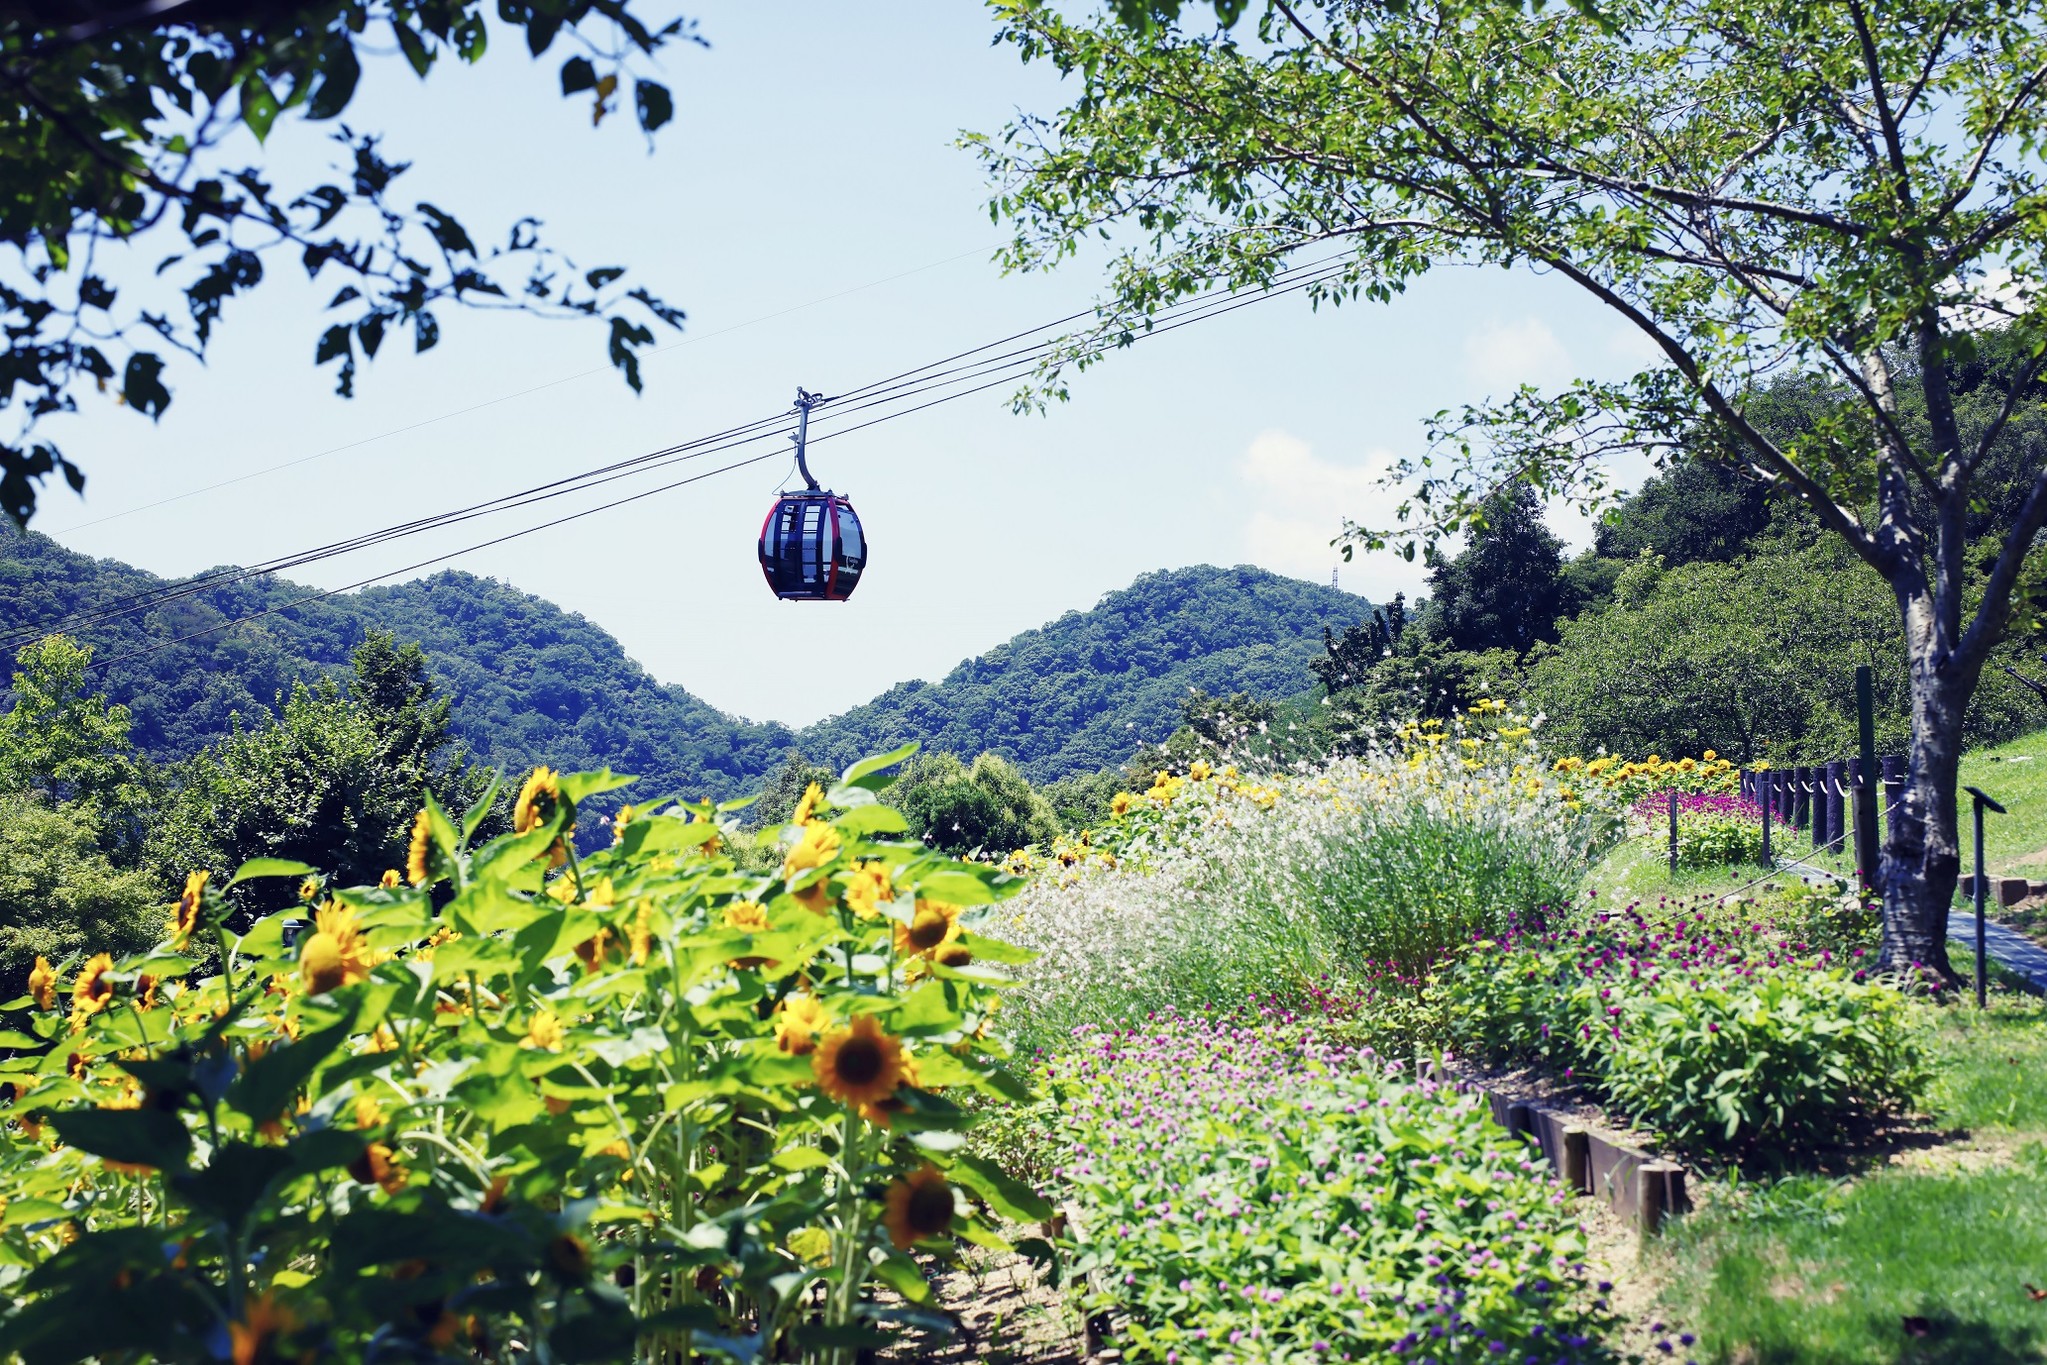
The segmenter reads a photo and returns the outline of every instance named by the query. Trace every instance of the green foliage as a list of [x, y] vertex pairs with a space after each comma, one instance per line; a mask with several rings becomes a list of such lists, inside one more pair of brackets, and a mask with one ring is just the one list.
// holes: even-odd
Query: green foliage
[[1072, 612], [958, 666], [940, 683], [910, 682], [804, 732], [800, 745], [811, 757], [836, 764], [915, 739], [927, 750], [1000, 753], [1035, 783], [1124, 765], [1141, 742], [1163, 740], [1182, 722], [1181, 703], [1191, 689], [1224, 697], [1240, 691], [1267, 700], [1297, 695], [1311, 686], [1306, 666], [1318, 654], [1323, 627], [1348, 628], [1370, 611], [1369, 604], [1345, 592], [1243, 566], [1227, 569], [1201, 566], [1141, 575], [1129, 588], [1107, 594], [1089, 612]]
[[[0, 1343], [28, 1365], [130, 1354], [163, 1361], [242, 1359], [728, 1360], [847, 1365], [931, 1301], [914, 1250], [939, 1251], [959, 1236], [1001, 1248], [993, 1220], [1040, 1221], [1052, 1213], [1040, 1196], [960, 1147], [976, 1112], [1024, 1094], [987, 1032], [999, 964], [1024, 956], [982, 931], [1017, 878], [944, 858], [899, 837], [901, 819], [874, 801], [885, 763], [852, 768], [808, 824], [768, 834], [783, 863], [750, 873], [724, 857], [730, 810], [649, 801], [606, 850], [576, 859], [565, 844], [583, 803], [630, 780], [595, 772], [529, 781], [519, 831], [478, 843], [481, 815], [429, 808], [418, 885], [333, 887], [309, 931], [288, 948], [279, 911], [236, 936], [218, 885], [188, 890], [166, 940], [143, 956], [95, 960], [17, 1002], [1, 1074], [15, 1089], [0, 1135]], [[946, 941], [921, 947], [909, 932], [919, 907], [948, 906]], [[296, 864], [247, 863], [233, 880], [298, 879]], [[210, 938], [222, 970], [198, 977], [188, 952]], [[881, 1283], [904, 1308], [877, 1304]]]
[[921, 754], [906, 765], [902, 778], [891, 790], [887, 801], [903, 813], [913, 834], [929, 845], [957, 854], [976, 852], [1002, 854], [1031, 845], [1049, 843], [1060, 829], [1057, 813], [1016, 767], [994, 753], [982, 753], [969, 767], [949, 752]]
[[[262, 165], [221, 166], [232, 136], [244, 128], [261, 144], [284, 113], [331, 122], [350, 108], [365, 58], [396, 48], [422, 80], [443, 57], [473, 63], [484, 55], [490, 23], [482, 0], [344, 0], [255, 7], [168, 5], [112, 13], [93, 6], [31, 6], [0, 22], [0, 56], [14, 73], [12, 116], [0, 124], [0, 239], [15, 255], [0, 307], [7, 324], [9, 386], [0, 403], [18, 403], [29, 420], [75, 407], [77, 393], [97, 390], [154, 419], [172, 402], [164, 355], [174, 351], [202, 360], [229, 301], [258, 287], [269, 263], [287, 259], [316, 279], [330, 269], [341, 276], [313, 363], [339, 362], [339, 392], [349, 395], [358, 364], [375, 357], [388, 334], [409, 330], [417, 352], [438, 343], [437, 307], [470, 304], [603, 322], [613, 362], [638, 390], [637, 348], [654, 340], [642, 317], [679, 327], [683, 314], [609, 268], [584, 272], [541, 242], [536, 218], [519, 218], [499, 244], [478, 245], [457, 218], [397, 184], [410, 163], [386, 156], [379, 136], [339, 124], [333, 137], [350, 173], [323, 184], [276, 185]], [[496, 7], [499, 38], [541, 57], [560, 41], [581, 50], [561, 67], [563, 95], [593, 91], [600, 121], [623, 80], [632, 83], [641, 127], [649, 135], [671, 115], [669, 93], [637, 67], [669, 43], [698, 40], [684, 19], [650, 27], [630, 3], [569, 2]], [[25, 526], [36, 506], [38, 483], [58, 472], [78, 491], [85, 475], [48, 441], [0, 445], [0, 511]], [[110, 283], [98, 244], [118, 240], [185, 296], [184, 323], [147, 289]]]
[[1760, 821], [1722, 814], [1697, 814], [1681, 813], [1678, 822], [1678, 862], [1681, 867], [1722, 867], [1738, 864], [1754, 865], [1760, 862], [1762, 851], [1762, 827]]
[[[1638, 558], [1620, 574], [1610, 604], [1566, 623], [1556, 648], [1539, 652], [1528, 673], [1527, 700], [1547, 714], [1546, 741], [1568, 752], [1699, 753], [1711, 749], [1745, 763], [1766, 757], [1781, 763], [1837, 758], [1855, 745], [1853, 667], [1860, 662], [1874, 666], [1878, 750], [1901, 753], [1910, 741], [1909, 684], [1894, 595], [1878, 576], [1850, 558], [1837, 543], [1824, 543], [1724, 562], [1705, 559], [1670, 567], [1653, 558]], [[1967, 732], [1973, 742], [1994, 742], [2025, 728], [2034, 709], [2023, 690], [2006, 679], [1988, 674], [1971, 707]]]
[[[399, 649], [387, 633], [372, 633], [355, 652], [352, 690], [346, 695], [332, 679], [295, 686], [276, 719], [266, 718], [179, 766], [175, 791], [151, 829], [147, 858], [165, 879], [178, 884], [189, 870], [207, 870], [220, 879], [253, 858], [281, 858], [318, 867], [345, 884], [374, 883], [387, 869], [402, 868], [413, 819], [427, 793], [435, 793], [450, 809], [465, 809], [485, 792], [492, 775], [466, 766], [460, 751], [450, 752], [448, 701], [435, 695], [423, 654], [412, 644]], [[486, 836], [506, 827], [501, 802], [498, 817], [480, 816]]]
[[117, 819], [146, 800], [145, 773], [137, 762], [129, 736], [130, 716], [125, 707], [109, 704], [104, 694], [87, 695], [87, 669], [92, 651], [58, 635], [21, 647], [11, 687], [12, 704], [0, 717], [0, 793], [25, 793], [48, 803], [77, 802], [106, 817]]
[[1449, 1034], [1461, 1049], [1492, 1057], [1534, 1060], [1585, 1085], [1627, 1121], [1649, 1129], [1686, 1151], [1747, 1156], [1769, 1164], [1809, 1160], [1814, 1147], [1839, 1140], [1843, 1126], [1857, 1116], [1910, 1107], [1923, 1097], [1928, 1082], [1923, 1025], [1908, 997], [1853, 965], [1865, 949], [1843, 956], [1780, 936], [1744, 913], [1679, 907], [1670, 923], [1653, 923], [1633, 907], [1544, 933], [1513, 933], [1464, 954], [1437, 984], [1450, 1014]]
[[1453, 557], [1439, 557], [1429, 570], [1430, 597], [1422, 621], [1427, 634], [1456, 650], [1471, 652], [1505, 649], [1524, 654], [1537, 643], [1555, 639], [1556, 619], [1566, 606], [1562, 591], [1562, 542], [1547, 528], [1533, 487], [1518, 482], [1486, 505], [1482, 520], [1474, 524], [1462, 549]]
[[[159, 764], [182, 760], [229, 734], [234, 713], [251, 722], [299, 682], [344, 674], [350, 652], [374, 629], [420, 645], [439, 689], [454, 700], [450, 730], [477, 760], [511, 773], [548, 760], [572, 769], [610, 765], [639, 773], [651, 790], [734, 796], [758, 791], [796, 749], [820, 763], [842, 763], [916, 739], [927, 749], [1001, 753], [1038, 783], [1123, 766], [1144, 742], [1164, 739], [1178, 725], [1188, 689], [1271, 698], [1304, 693], [1324, 624], [1346, 629], [1370, 608], [1349, 594], [1252, 569], [1196, 567], [1142, 577], [1131, 587], [961, 665], [943, 683], [909, 683], [802, 732], [723, 714], [680, 687], [655, 682], [600, 626], [505, 584], [457, 572], [292, 607], [255, 628], [214, 629], [306, 596], [304, 587], [270, 578], [204, 591], [150, 613], [118, 617], [93, 626], [96, 686], [132, 712], [134, 739]], [[0, 523], [0, 620], [38, 623], [163, 587], [163, 580], [112, 561], [94, 560]]]
[[39, 955], [58, 965], [104, 950], [125, 954], [140, 951], [160, 937], [169, 893], [143, 871], [117, 868], [103, 850], [103, 833], [90, 806], [74, 803], [53, 806], [18, 794], [0, 794], [0, 1000], [20, 996]]
[[[811, 764], [799, 753], [792, 750], [784, 764], [771, 775], [755, 803], [746, 810], [747, 822], [756, 827], [786, 823], [809, 788], [815, 784], [821, 790], [829, 789], [837, 780], [833, 770]], [[900, 777], [894, 787], [899, 791], [901, 784]]]
[[1593, 546], [1598, 557], [1627, 561], [1646, 555], [1658, 557], [1669, 567], [1702, 561], [1727, 562], [1746, 556], [1771, 523], [1772, 503], [1764, 485], [1729, 466], [1705, 460], [1685, 459], [1649, 478], [1597, 527]]
[[1099, 1272], [1088, 1307], [1121, 1310], [1126, 1355], [1143, 1360], [1305, 1362], [1394, 1359], [1422, 1347], [1437, 1360], [1550, 1359], [1561, 1344], [1579, 1362], [1611, 1358], [1591, 1337], [1612, 1323], [1582, 1280], [1583, 1236], [1547, 1181], [1468, 1093], [1405, 1083], [1400, 1065], [1340, 1050], [1293, 1029], [1165, 1015], [1129, 1032], [1086, 1035], [1046, 1068], [1072, 1150], [1066, 1164], [1084, 1221], [1073, 1269]]

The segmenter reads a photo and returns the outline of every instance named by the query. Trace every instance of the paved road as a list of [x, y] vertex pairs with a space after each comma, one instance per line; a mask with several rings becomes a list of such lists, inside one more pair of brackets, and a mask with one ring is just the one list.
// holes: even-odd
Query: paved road
[[[1985, 943], [1988, 954], [2009, 971], [2027, 980], [2036, 992], [2047, 993], [2047, 952], [2017, 932], [1995, 922], [1986, 922]], [[1973, 908], [1957, 907], [1949, 914], [1948, 931], [1950, 940], [1964, 947], [1966, 960], [1973, 961], [1975, 928]]]

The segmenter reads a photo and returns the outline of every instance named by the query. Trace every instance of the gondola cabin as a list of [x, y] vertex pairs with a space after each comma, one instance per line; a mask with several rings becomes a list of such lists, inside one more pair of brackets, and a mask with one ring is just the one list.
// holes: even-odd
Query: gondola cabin
[[805, 456], [809, 411], [828, 400], [798, 387], [796, 403], [797, 427], [791, 438], [795, 446], [795, 466], [807, 486], [801, 490], [780, 493], [763, 523], [758, 544], [759, 561], [769, 586], [780, 599], [804, 601], [846, 601], [861, 577], [867, 558], [867, 543], [858, 517], [849, 499], [822, 488], [809, 470]]
[[849, 499], [815, 488], [781, 495], [763, 522], [759, 542], [759, 560], [768, 585], [782, 600], [845, 601], [852, 595], [866, 562], [866, 543], [861, 523]]

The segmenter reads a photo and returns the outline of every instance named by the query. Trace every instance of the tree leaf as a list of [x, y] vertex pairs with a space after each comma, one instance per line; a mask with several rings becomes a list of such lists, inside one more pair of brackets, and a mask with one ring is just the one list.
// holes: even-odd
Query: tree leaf
[[259, 1123], [279, 1117], [316, 1069], [346, 1040], [354, 1025], [360, 1002], [352, 1002], [338, 1023], [294, 1041], [276, 1044], [246, 1068], [229, 1089], [225, 1100], [230, 1107]]
[[261, 143], [266, 138], [280, 110], [279, 102], [274, 93], [260, 75], [252, 71], [244, 78], [241, 88], [241, 112], [243, 121]]
[[566, 96], [595, 88], [597, 78], [594, 67], [587, 58], [577, 56], [569, 59], [562, 65], [560, 77], [562, 94]]
[[635, 83], [636, 108], [641, 128], [650, 134], [671, 120], [674, 112], [671, 93], [664, 85], [642, 79]]
[[324, 54], [319, 81], [308, 102], [306, 116], [309, 120], [322, 121], [336, 117], [344, 110], [352, 98], [360, 77], [360, 67], [350, 37], [337, 34]]
[[128, 358], [123, 377], [122, 399], [127, 405], [154, 419], [160, 417], [171, 401], [170, 393], [161, 381], [163, 363], [160, 357], [151, 352], [138, 352]]

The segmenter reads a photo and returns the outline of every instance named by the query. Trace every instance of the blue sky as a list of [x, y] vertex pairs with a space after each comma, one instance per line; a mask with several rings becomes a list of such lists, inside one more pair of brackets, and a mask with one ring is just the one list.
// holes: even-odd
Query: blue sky
[[[387, 349], [344, 401], [310, 360], [333, 279], [310, 285], [281, 257], [263, 290], [231, 307], [207, 367], [179, 366], [173, 406], [158, 425], [101, 404], [49, 428], [92, 479], [85, 504], [54, 490], [36, 526], [70, 546], [170, 575], [271, 557], [688, 439], [786, 407], [796, 384], [835, 393], [1085, 307], [1099, 283], [1084, 263], [1049, 276], [1004, 277], [988, 258], [1002, 236], [989, 222], [979, 165], [951, 144], [960, 129], [995, 129], [1016, 110], [1053, 111], [1058, 83], [989, 43], [994, 24], [977, 4], [708, 0], [691, 8], [711, 49], [676, 48], [664, 61], [678, 113], [652, 150], [624, 116], [591, 130], [587, 103], [558, 98], [555, 58], [537, 64], [504, 41], [474, 70], [442, 66], [423, 84], [395, 59], [371, 67], [347, 121], [387, 133], [388, 153], [414, 162], [408, 193], [455, 211], [481, 240], [529, 211], [582, 266], [623, 263], [690, 315], [679, 344], [649, 359], [639, 398], [605, 368], [594, 328], [444, 312], [441, 347], [421, 357]], [[856, 501], [874, 543], [871, 567], [852, 603], [779, 604], [763, 587], [751, 545], [783, 466], [760, 465], [456, 561], [589, 616], [656, 675], [739, 715], [801, 723], [850, 707], [904, 678], [939, 676], [959, 661], [1160, 567], [1244, 563], [1327, 582], [1341, 517], [1383, 518], [1391, 503], [1372, 478], [1393, 454], [1418, 452], [1426, 414], [1516, 386], [1632, 372], [1642, 345], [1561, 282], [1495, 270], [1443, 270], [1394, 303], [1312, 313], [1297, 297], [1263, 303], [1144, 344], [1087, 373], [1049, 417], [1016, 417], [996, 391], [820, 446], [817, 473]], [[345, 584], [484, 537], [476, 524], [297, 571], [320, 588]], [[284, 184], [330, 160], [324, 127], [279, 125], [266, 154]], [[1421, 585], [1416, 567], [1388, 558], [1344, 566], [1341, 586], [1377, 600]], [[150, 510], [114, 515], [193, 488], [354, 442], [354, 448]], [[1551, 520], [1576, 545], [1589, 535], [1574, 513]]]

